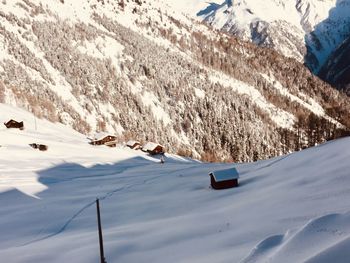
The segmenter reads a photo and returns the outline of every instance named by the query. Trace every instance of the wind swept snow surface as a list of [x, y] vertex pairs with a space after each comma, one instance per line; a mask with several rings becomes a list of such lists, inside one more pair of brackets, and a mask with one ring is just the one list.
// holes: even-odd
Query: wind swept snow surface
[[[207, 164], [166, 154], [165, 164], [160, 164], [158, 158], [120, 146], [113, 148], [89, 145], [86, 137], [64, 126], [36, 119], [29, 113], [0, 103], [0, 121], [4, 122], [11, 118], [24, 121], [25, 130], [0, 128], [0, 257], [2, 262], [20, 263], [57, 262], [98, 262], [99, 256], [95, 201], [97, 196], [100, 200], [107, 262], [160, 262], [306, 262], [310, 263], [347, 262], [349, 257], [350, 231], [350, 174], [350, 137], [335, 141], [297, 153], [269, 160], [246, 164]], [[240, 177], [240, 184], [238, 188], [216, 191], [209, 187], [209, 171], [236, 167]], [[47, 143], [49, 151], [43, 152], [30, 148], [27, 143]]]

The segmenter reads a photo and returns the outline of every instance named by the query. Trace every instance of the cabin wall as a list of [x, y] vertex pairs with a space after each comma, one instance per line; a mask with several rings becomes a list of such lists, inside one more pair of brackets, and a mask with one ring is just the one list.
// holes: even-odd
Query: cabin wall
[[213, 176], [211, 174], [211, 185], [213, 189], [225, 189], [229, 188], [238, 187], [238, 179], [234, 179], [220, 182], [216, 182]]
[[156, 155], [157, 154], [165, 152], [164, 151], [163, 147], [159, 146], [157, 146], [154, 151]]
[[161, 146], [157, 146], [154, 150], [151, 151], [151, 150], [146, 151], [151, 155], [155, 155], [164, 153], [164, 148]]

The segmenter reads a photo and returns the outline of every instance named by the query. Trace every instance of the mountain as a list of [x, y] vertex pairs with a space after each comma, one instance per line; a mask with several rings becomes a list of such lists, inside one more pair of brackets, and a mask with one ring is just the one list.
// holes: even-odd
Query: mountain
[[[240, 0], [236, 1], [228, 0], [223, 1], [215, 1], [209, 4], [206, 8], [197, 11], [196, 15], [202, 20], [215, 28], [232, 34], [261, 46], [273, 48], [285, 56], [292, 57], [301, 62], [305, 61], [309, 68], [315, 73], [317, 73], [335, 49], [343, 42], [350, 32], [350, 19], [349, 15], [350, 9], [350, 0], [283, 0], [285, 1], [275, 0], [260, 1], [252, 0]], [[171, 2], [173, 0], [163, 0]]]
[[[164, 164], [140, 151], [131, 150], [120, 145], [115, 148], [91, 146], [85, 136], [63, 125], [37, 119], [37, 130], [31, 121], [35, 117], [24, 110], [0, 103], [0, 123], [14, 115], [25, 121], [26, 127], [23, 131], [0, 127], [0, 171], [0, 257], [2, 262], [21, 263], [63, 262], [86, 263], [99, 262], [99, 252], [95, 200], [100, 197], [100, 204], [105, 256], [107, 262], [135, 263], [139, 262], [168, 263], [183, 262], [253, 262], [257, 263], [270, 262], [346, 263], [349, 259], [350, 219], [350, 174], [350, 138], [337, 140], [299, 152], [255, 163], [227, 164], [203, 163], [173, 155], [166, 154]], [[218, 191], [210, 188], [209, 171], [235, 167], [240, 175], [239, 187]], [[28, 146], [32, 142], [48, 144], [48, 151], [41, 152]]]
[[142, 141], [155, 141], [165, 145], [168, 151], [209, 161], [225, 160], [238, 161], [248, 161], [266, 158], [301, 149], [346, 134], [350, 124], [350, 104], [348, 98], [314, 76], [301, 64], [294, 59], [285, 57], [270, 49], [262, 48], [217, 31], [182, 14], [160, 1], [60, 0], [47, 1], [37, 0], [0, 1], [0, 100], [8, 104], [18, 106], [31, 111], [38, 117], [65, 124], [89, 136], [100, 130], [118, 134], [120, 140], [135, 139]]
[[350, 36], [341, 44], [329, 58], [323, 67], [320, 72], [320, 77], [326, 81], [350, 94], [350, 62], [349, 64], [350, 58]]

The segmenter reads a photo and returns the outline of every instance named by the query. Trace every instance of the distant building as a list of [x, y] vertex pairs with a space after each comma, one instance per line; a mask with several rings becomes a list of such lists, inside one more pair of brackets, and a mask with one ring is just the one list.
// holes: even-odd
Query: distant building
[[238, 181], [239, 175], [238, 171], [234, 168], [229, 168], [231, 169], [220, 170], [209, 173], [210, 179], [211, 177], [211, 185], [213, 189], [224, 189], [236, 187], [238, 186]]
[[129, 140], [126, 144], [126, 146], [132, 149], [137, 150], [141, 148], [141, 143], [139, 141]]
[[29, 144], [31, 147], [35, 149], [39, 149], [41, 151], [46, 151], [48, 150], [48, 146], [43, 144], [31, 143], [33, 144]]
[[12, 119], [7, 122], [3, 124], [8, 128], [17, 128], [21, 130], [25, 129], [24, 128], [24, 124], [23, 121], [19, 122], [16, 121]]
[[106, 133], [97, 133], [91, 141], [92, 142], [88, 142], [92, 145], [105, 145], [111, 147], [116, 147], [117, 141], [117, 140], [116, 136], [110, 135]]
[[143, 147], [142, 145], [142, 151], [147, 152], [152, 155], [160, 154], [164, 154], [165, 153], [165, 149], [164, 146], [161, 145], [156, 143], [151, 142], [147, 142]]

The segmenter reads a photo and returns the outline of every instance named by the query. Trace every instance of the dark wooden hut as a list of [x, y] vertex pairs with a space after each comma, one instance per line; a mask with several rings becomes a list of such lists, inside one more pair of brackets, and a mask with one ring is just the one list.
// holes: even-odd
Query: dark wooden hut
[[149, 153], [151, 155], [163, 154], [165, 153], [165, 149], [164, 146], [161, 145], [156, 143], [151, 142], [147, 142], [143, 147], [142, 145], [142, 151]]
[[24, 124], [23, 121], [19, 122], [12, 119], [7, 122], [3, 124], [8, 128], [17, 128], [21, 130], [25, 129], [24, 128]]
[[105, 145], [111, 147], [116, 147], [117, 141], [117, 140], [116, 136], [111, 135], [104, 133], [98, 133], [100, 134], [96, 134], [93, 139], [89, 143], [92, 145]]
[[224, 189], [236, 187], [238, 186], [238, 181], [239, 175], [238, 171], [234, 168], [229, 168], [229, 169], [214, 171], [210, 173], [209, 174], [209, 175], [211, 179], [211, 185], [213, 189]]
[[29, 144], [31, 147], [35, 149], [39, 149], [41, 151], [46, 151], [48, 150], [48, 146], [43, 144], [31, 143], [33, 144]]

